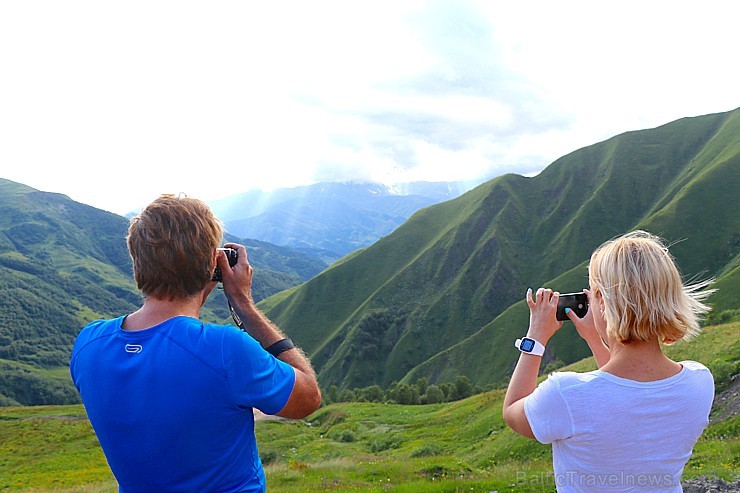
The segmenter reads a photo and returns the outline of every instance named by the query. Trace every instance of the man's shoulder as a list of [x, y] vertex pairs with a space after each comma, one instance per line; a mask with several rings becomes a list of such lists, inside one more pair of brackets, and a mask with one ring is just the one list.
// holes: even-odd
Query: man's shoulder
[[77, 337], [77, 343], [91, 340], [113, 334], [120, 328], [122, 317], [112, 319], [101, 319], [93, 321], [85, 325]]
[[229, 324], [221, 324], [207, 323], [195, 318], [187, 317], [180, 317], [169, 321], [163, 326], [159, 332], [166, 335], [170, 338], [191, 339], [199, 343], [221, 341], [226, 337], [233, 337], [244, 332], [239, 329]]
[[122, 317], [106, 320], [102, 319], [93, 321], [87, 324], [80, 332], [77, 336], [74, 343], [71, 356], [71, 360], [75, 360], [78, 354], [82, 352], [86, 348], [91, 346], [96, 341], [104, 340], [108, 338], [114, 337], [120, 328]]
[[232, 325], [227, 325], [204, 323], [197, 319], [183, 317], [178, 320], [171, 321], [169, 325], [158, 332], [167, 340], [197, 354], [213, 354], [222, 355], [224, 350], [243, 350], [244, 346], [252, 346], [257, 343], [248, 334]]

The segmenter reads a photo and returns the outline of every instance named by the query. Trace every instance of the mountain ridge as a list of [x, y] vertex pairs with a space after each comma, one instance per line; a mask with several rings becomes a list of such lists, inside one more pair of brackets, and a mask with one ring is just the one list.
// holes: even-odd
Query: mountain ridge
[[210, 202], [215, 213], [223, 219], [228, 230], [236, 235], [253, 237], [276, 244], [288, 246], [302, 250], [322, 252], [323, 257], [331, 262], [357, 249], [368, 246], [400, 225], [414, 212], [422, 208], [457, 197], [470, 185], [463, 182], [413, 182], [390, 186], [377, 183], [363, 182], [322, 182], [316, 184], [264, 192], [257, 190]]
[[[29, 404], [75, 402], [79, 399], [68, 378], [60, 379], [54, 371], [67, 365], [73, 341], [82, 326], [96, 318], [107, 318], [134, 311], [140, 306], [141, 299], [133, 279], [131, 262], [125, 240], [129, 221], [121, 216], [79, 203], [62, 194], [41, 191], [0, 178], [0, 402]], [[246, 244], [250, 252], [250, 258], [257, 271], [254, 276], [253, 295], [258, 299], [303, 282], [325, 268], [325, 264], [300, 252], [262, 242], [228, 236], [228, 239]], [[223, 293], [217, 291], [209, 299], [202, 314], [207, 321], [222, 322], [230, 316]]]
[[[711, 298], [719, 318], [737, 313], [740, 284], [740, 220], [732, 204], [740, 185], [740, 110], [683, 119], [653, 129], [627, 132], [565, 155], [533, 178], [507, 174], [481, 184], [458, 198], [421, 208], [393, 232], [326, 267], [308, 256], [246, 239], [255, 268], [255, 297], [282, 290], [259, 303], [265, 313], [306, 351], [313, 360], [323, 387], [355, 388], [427, 377], [432, 382], [451, 382], [460, 374], [482, 387], [500, 384], [512, 369], [516, 355], [512, 341], [526, 330], [528, 313], [522, 300], [527, 287], [547, 285], [564, 292], [586, 288], [586, 267], [591, 251], [603, 241], [638, 227], [665, 237], [687, 280], [715, 277], [718, 290]], [[0, 403], [68, 402], [76, 397], [68, 381], [59, 379], [75, 335], [85, 322], [135, 310], [139, 301], [124, 240], [129, 220], [74, 201], [0, 178]], [[588, 355], [588, 348], [567, 326], [551, 340], [545, 362], [571, 362]], [[207, 320], [222, 321], [229, 319], [223, 294], [216, 292], [202, 313]]]
[[[533, 178], [507, 174], [485, 183], [454, 200], [420, 210], [393, 233], [289, 293], [263, 302], [268, 316], [295, 338], [312, 357], [323, 384], [349, 388], [424, 377], [451, 379], [462, 372], [478, 385], [494, 384], [505, 377], [516, 355], [509, 347], [526, 329], [526, 310], [521, 311], [525, 288], [548, 284], [564, 292], [587, 288], [586, 262], [594, 248], [606, 240], [636, 228], [645, 228], [673, 243], [671, 250], [688, 278], [717, 276], [740, 251], [740, 226], [727, 201], [740, 186], [740, 109], [730, 112], [683, 119], [652, 129], [625, 133], [565, 155]], [[553, 340], [550, 356], [568, 362], [587, 355], [586, 345], [564, 332]], [[729, 285], [737, 283], [734, 269], [719, 279]], [[496, 360], [489, 372], [476, 367], [483, 360]], [[736, 308], [731, 300], [719, 297], [724, 309]], [[439, 364], [443, 355], [456, 364]]]

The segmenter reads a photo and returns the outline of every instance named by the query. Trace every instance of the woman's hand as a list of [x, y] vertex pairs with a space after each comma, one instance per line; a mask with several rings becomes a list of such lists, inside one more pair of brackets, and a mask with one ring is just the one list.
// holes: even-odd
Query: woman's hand
[[562, 322], [557, 320], [556, 315], [559, 296], [559, 292], [553, 292], [551, 289], [539, 288], [534, 297], [531, 288], [527, 290], [526, 298], [530, 311], [530, 321], [529, 330], [527, 336], [545, 345], [549, 340], [562, 326]]
[[594, 317], [594, 309], [597, 307], [593, 304], [592, 295], [588, 290], [584, 289], [583, 291], [587, 296], [589, 308], [583, 318], [579, 318], [572, 310], [567, 309], [566, 314], [573, 323], [579, 335], [587, 342], [592, 342], [596, 340], [600, 341], [601, 339], [596, 328]]
[[584, 290], [588, 299], [589, 309], [583, 318], [579, 318], [572, 310], [566, 310], [566, 314], [573, 323], [578, 333], [587, 343], [593, 354], [599, 368], [608, 362], [610, 358], [610, 353], [609, 348], [604, 342], [597, 328], [595, 319], [596, 311], [601, 309], [597, 301], [593, 299], [592, 295], [589, 290]]
[[[526, 437], [534, 439], [534, 435], [524, 409], [525, 398], [533, 393], [537, 384], [537, 378], [542, 357], [522, 352], [513, 373], [505, 397], [503, 407], [503, 417], [507, 424], [516, 432]], [[556, 316], [559, 294], [549, 289], [539, 288], [534, 297], [531, 288], [527, 291], [526, 300], [530, 310], [530, 324], [527, 336], [545, 345], [553, 334], [562, 326], [562, 322], [558, 321]]]

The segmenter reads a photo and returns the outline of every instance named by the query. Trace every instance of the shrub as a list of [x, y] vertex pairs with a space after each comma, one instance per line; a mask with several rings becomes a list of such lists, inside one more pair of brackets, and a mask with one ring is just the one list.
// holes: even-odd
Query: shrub
[[439, 443], [435, 442], [428, 442], [423, 445], [415, 450], [411, 453], [411, 457], [414, 458], [429, 457], [441, 455], [443, 452], [443, 447]]

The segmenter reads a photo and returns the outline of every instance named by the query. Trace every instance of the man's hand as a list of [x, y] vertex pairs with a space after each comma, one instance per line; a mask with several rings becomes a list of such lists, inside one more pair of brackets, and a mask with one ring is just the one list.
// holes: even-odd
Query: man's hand
[[[238, 251], [237, 265], [230, 266], [224, 252], [218, 251], [217, 263], [221, 269], [225, 294], [235, 312], [242, 321], [244, 330], [265, 348], [285, 338], [285, 334], [258, 309], [253, 300], [251, 291], [253, 270], [248, 261], [246, 248], [242, 245], [227, 242], [224, 246]], [[297, 419], [305, 417], [317, 410], [321, 402], [321, 395], [316, 376], [310, 361], [298, 347], [279, 353], [278, 359], [292, 366], [295, 371], [295, 383], [287, 403], [277, 415], [288, 418]]]
[[245, 246], [233, 243], [227, 243], [223, 246], [227, 248], [231, 248], [237, 251], [237, 262], [233, 267], [229, 265], [228, 259], [225, 252], [219, 250], [217, 260], [218, 265], [222, 273], [224, 292], [228, 300], [233, 304], [239, 301], [253, 302], [251, 290], [252, 284], [253, 270], [248, 260], [247, 250]]

